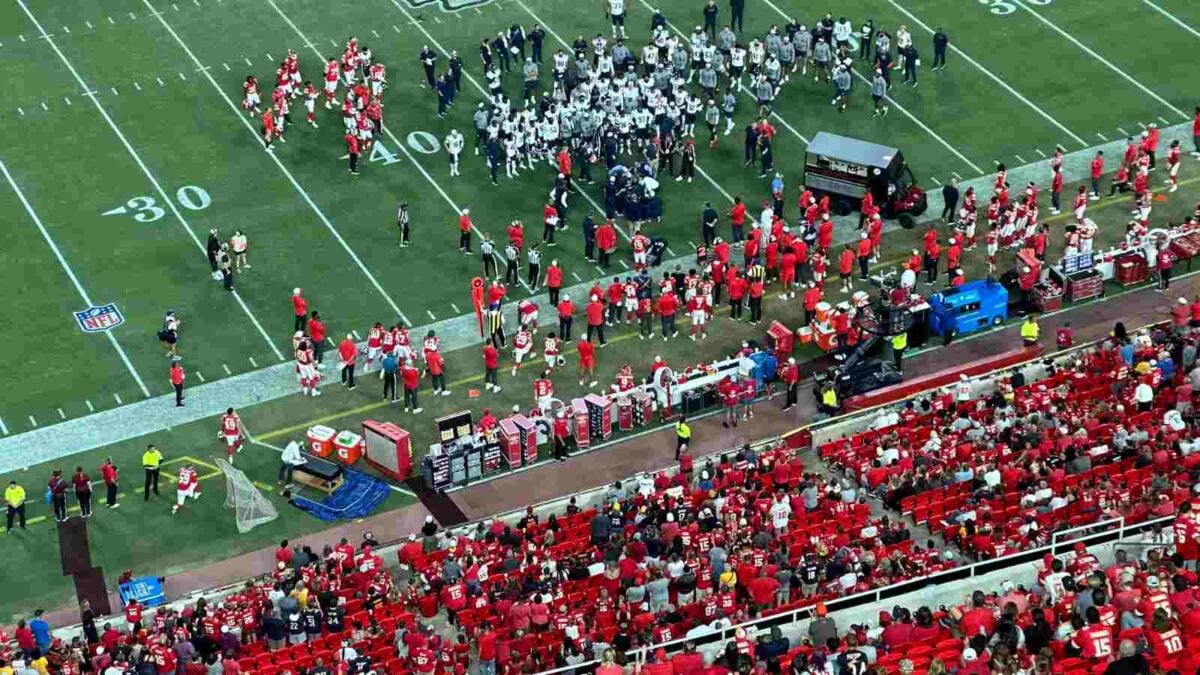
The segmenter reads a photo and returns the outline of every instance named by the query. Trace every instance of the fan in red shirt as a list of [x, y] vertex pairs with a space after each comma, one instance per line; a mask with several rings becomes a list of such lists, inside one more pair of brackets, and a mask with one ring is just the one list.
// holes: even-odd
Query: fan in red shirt
[[151, 660], [155, 665], [159, 674], [164, 675], [175, 674], [177, 666], [177, 658], [173, 649], [166, 644], [167, 637], [162, 635], [157, 643], [151, 646], [149, 650]]

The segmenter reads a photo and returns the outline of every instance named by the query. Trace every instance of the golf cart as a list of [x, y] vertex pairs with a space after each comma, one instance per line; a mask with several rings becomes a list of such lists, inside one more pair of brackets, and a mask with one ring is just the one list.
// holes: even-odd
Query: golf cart
[[835, 215], [844, 216], [859, 208], [866, 193], [871, 192], [884, 218], [895, 219], [906, 229], [913, 227], [916, 219], [928, 208], [925, 192], [917, 184], [899, 149], [820, 131], [808, 145], [805, 162], [804, 184], [811, 190], [830, 194]]

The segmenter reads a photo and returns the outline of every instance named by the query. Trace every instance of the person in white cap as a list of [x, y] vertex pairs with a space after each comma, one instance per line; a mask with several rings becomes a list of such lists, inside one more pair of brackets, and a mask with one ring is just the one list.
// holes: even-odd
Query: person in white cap
[[972, 393], [972, 386], [966, 374], [960, 374], [959, 381], [955, 387], [955, 401], [962, 403], [967, 402], [970, 400]]
[[293, 289], [291, 300], [293, 305], [294, 321], [293, 331], [305, 331], [307, 326], [308, 306], [306, 299], [303, 297], [301, 288], [298, 287]]
[[785, 403], [782, 409], [786, 411], [797, 405], [798, 401], [798, 385], [800, 377], [799, 370], [795, 358], [789, 357], [787, 361], [780, 370], [778, 375], [779, 379], [783, 382], [786, 388], [786, 394]]

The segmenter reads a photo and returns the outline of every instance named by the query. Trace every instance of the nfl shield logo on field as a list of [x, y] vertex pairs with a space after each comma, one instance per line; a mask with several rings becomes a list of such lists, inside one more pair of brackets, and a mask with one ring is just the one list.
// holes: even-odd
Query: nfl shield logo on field
[[84, 310], [73, 312], [78, 324], [83, 331], [87, 333], [105, 332], [122, 324], [124, 320], [123, 316], [113, 302], [105, 305], [90, 307]]

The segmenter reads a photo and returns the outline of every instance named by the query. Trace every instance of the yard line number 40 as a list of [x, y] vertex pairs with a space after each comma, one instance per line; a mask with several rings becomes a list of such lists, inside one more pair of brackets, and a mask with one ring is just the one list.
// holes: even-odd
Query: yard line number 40
[[[101, 214], [107, 216], [132, 214], [133, 219], [139, 222], [147, 223], [156, 221], [165, 216], [166, 210], [158, 204], [153, 196], [141, 195], [130, 199], [124, 204], [104, 212]], [[209, 207], [212, 202], [212, 198], [204, 188], [193, 185], [186, 185], [179, 188], [175, 194], [177, 202], [183, 207], [193, 211], [201, 211]]]
[[[1016, 11], [1017, 6], [1008, 0], [979, 0], [980, 4], [984, 5], [989, 7], [992, 14], [1000, 16], [1004, 16], [1009, 15]], [[1023, 0], [1031, 5], [1038, 6], [1047, 6], [1052, 4], [1054, 0]]]

